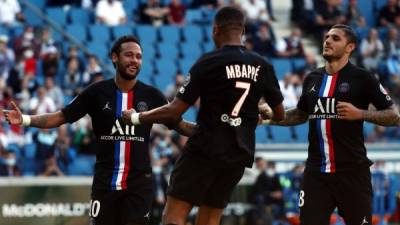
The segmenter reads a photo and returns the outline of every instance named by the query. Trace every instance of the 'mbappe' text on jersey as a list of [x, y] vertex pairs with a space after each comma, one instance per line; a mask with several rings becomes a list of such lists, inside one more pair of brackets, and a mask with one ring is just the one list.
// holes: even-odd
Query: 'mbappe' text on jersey
[[234, 65], [230, 65], [226, 66], [226, 71], [227, 79], [244, 78], [246, 78], [254, 80], [254, 82], [257, 82], [257, 79], [259, 71], [261, 66], [257, 66], [257, 67], [250, 65], [243, 64], [241, 65], [236, 64]]

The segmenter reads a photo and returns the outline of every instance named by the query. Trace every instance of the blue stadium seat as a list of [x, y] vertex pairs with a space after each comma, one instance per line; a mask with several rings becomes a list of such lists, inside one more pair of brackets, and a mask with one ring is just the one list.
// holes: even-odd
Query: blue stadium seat
[[375, 2], [375, 10], [377, 14], [377, 16], [379, 12], [382, 7], [387, 5], [387, 0], [374, 0]]
[[304, 67], [306, 63], [305, 58], [293, 58], [291, 59], [293, 71], [294, 69], [295, 71], [300, 69]]
[[67, 14], [63, 7], [50, 7], [46, 9], [46, 13], [50, 20], [52, 20], [62, 26], [66, 24], [67, 24]]
[[171, 25], [164, 25], [166, 26], [161, 26], [159, 29], [161, 40], [162, 42], [167, 43], [171, 43], [175, 44], [181, 41], [181, 38], [180, 31], [179, 27]]
[[204, 19], [203, 24], [208, 24], [209, 26], [212, 22], [214, 18], [217, 11], [217, 10], [204, 7], [205, 8], [202, 8], [203, 13], [205, 18]]
[[294, 127], [296, 131], [297, 137], [297, 142], [304, 143], [308, 143], [308, 139], [309, 125], [308, 123], [303, 123], [305, 124], [298, 125]]
[[266, 131], [264, 126], [257, 126], [255, 133], [256, 137], [256, 143], [264, 143], [268, 142], [267, 137]]
[[378, 30], [378, 35], [381, 40], [385, 40], [388, 39], [388, 33], [389, 29], [386, 27], [379, 27]]
[[157, 44], [158, 50], [159, 55], [161, 59], [170, 59], [174, 60], [178, 58], [179, 58], [179, 50], [176, 45], [177, 44], [168, 43], [164, 43], [162, 42]]
[[129, 0], [131, 1], [127, 0], [129, 1], [123, 1], [123, 6], [125, 10], [127, 13], [132, 12], [132, 11], [137, 9], [139, 5], [139, 1], [135, 1]]
[[68, 171], [69, 175], [79, 175], [92, 176], [94, 172], [94, 170], [95, 156], [78, 156], [68, 167]]
[[283, 79], [283, 78], [287, 73], [292, 72], [292, 67], [291, 63], [289, 59], [273, 58], [270, 61], [274, 67], [276, 75], [278, 79], [279, 80]]
[[155, 61], [155, 66], [158, 75], [172, 77], [176, 74], [177, 70], [177, 66], [174, 60], [168, 59], [160, 59]]
[[216, 49], [214, 48], [216, 48], [214, 43], [211, 41], [207, 41], [209, 42], [204, 42], [202, 45], [203, 49], [203, 53], [211, 52], [212, 51]]
[[180, 45], [183, 58], [188, 59], [197, 59], [202, 55], [202, 51], [199, 44], [189, 43], [181, 43], [181, 45]]
[[89, 26], [89, 32], [92, 41], [101, 42], [105, 43], [110, 41], [111, 39], [110, 30], [108, 26], [103, 25], [99, 24], [97, 24]]
[[212, 27], [210, 26], [206, 26], [202, 29], [204, 29], [204, 34], [205, 32], [206, 39], [208, 42], [212, 42], [213, 41], [212, 36]]
[[179, 69], [181, 73], [187, 75], [189, 71], [192, 66], [196, 61], [195, 59], [189, 59], [183, 58], [185, 59], [178, 60]]
[[156, 57], [156, 53], [157, 53], [155, 48], [153, 44], [145, 43], [143, 43], [141, 44], [142, 50], [143, 59], [146, 61], [149, 60], [154, 60]]
[[71, 35], [78, 40], [82, 42], [85, 42], [87, 39], [87, 31], [85, 27], [86, 26], [75, 24], [71, 25], [67, 25], [65, 31]]
[[95, 55], [100, 58], [101, 58], [108, 55], [108, 49], [105, 43], [99, 42], [93, 41], [95, 42], [88, 42], [86, 45], [86, 46], [91, 54]]
[[32, 11], [31, 10], [27, 8], [23, 8], [23, 11], [22, 9], [25, 19], [26, 23], [32, 26], [39, 26], [43, 24], [43, 20]]
[[186, 23], [191, 24], [202, 23], [204, 21], [204, 17], [203, 12], [199, 9], [190, 9], [186, 11], [185, 18]]
[[146, 77], [148, 75], [153, 76], [154, 74], [154, 64], [152, 59], [145, 59], [147, 60], [143, 60], [142, 63], [140, 74], [141, 77], [143, 73]]
[[10, 34], [9, 30], [6, 28], [2, 26], [0, 26], [0, 33], [1, 35], [5, 35], [9, 36]]
[[89, 10], [84, 9], [80, 8], [72, 8], [69, 13], [71, 23], [74, 24], [78, 24], [87, 25], [91, 24], [92, 19], [92, 16]]
[[36, 144], [32, 143], [33, 144], [26, 144], [23, 148], [24, 156], [26, 160], [30, 160], [34, 159], [36, 152]]
[[34, 5], [41, 9], [42, 9], [44, 8], [46, 4], [46, 0], [30, 0], [29, 2]]
[[192, 43], [196, 44], [201, 43], [204, 41], [204, 32], [200, 26], [192, 25], [187, 25], [182, 28], [182, 31], [183, 37], [186, 43]]
[[111, 32], [112, 32], [113, 39], [116, 39], [122, 36], [126, 35], [130, 35], [134, 34], [134, 30], [132, 26], [128, 25], [118, 25], [120, 26], [115, 26], [111, 28]]
[[149, 43], [153, 44], [157, 42], [158, 41], [157, 30], [157, 29], [150, 25], [139, 25], [136, 27], [136, 31], [138, 38], [139, 38], [141, 43]]
[[[10, 31], [10, 36], [14, 38], [18, 37], [23, 33], [24, 29], [22, 26], [15, 26], [17, 27], [12, 27]], [[1, 33], [2, 35], [2, 31], [1, 31], [3, 28], [4, 27], [0, 27], [0, 35]]]
[[356, 33], [358, 38], [358, 41], [362, 41], [363, 39], [368, 37], [369, 32], [369, 28], [367, 27], [356, 27], [355, 30]]
[[376, 21], [374, 11], [374, 1], [370, 0], [368, 1], [362, 1], [362, 3], [361, 7], [359, 7], [360, 10], [362, 15], [365, 17], [366, 22], [369, 27], [373, 27], [376, 25]]
[[289, 127], [272, 126], [272, 129], [273, 141], [277, 143], [288, 143], [293, 142], [293, 140], [291, 136], [291, 131], [290, 133]]

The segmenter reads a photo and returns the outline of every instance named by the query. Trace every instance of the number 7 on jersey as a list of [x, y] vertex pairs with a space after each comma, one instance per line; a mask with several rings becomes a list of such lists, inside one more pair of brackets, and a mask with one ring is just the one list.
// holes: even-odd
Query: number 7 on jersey
[[251, 83], [245, 82], [241, 82], [237, 81], [235, 87], [241, 89], [245, 89], [244, 93], [242, 95], [235, 105], [231, 113], [232, 116], [238, 116], [240, 110], [249, 92]]

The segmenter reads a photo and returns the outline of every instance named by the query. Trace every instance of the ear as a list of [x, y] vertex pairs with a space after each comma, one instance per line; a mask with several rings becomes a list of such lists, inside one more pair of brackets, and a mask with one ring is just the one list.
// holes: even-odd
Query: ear
[[352, 52], [353, 52], [355, 48], [355, 44], [353, 43], [348, 43], [346, 46], [346, 50], [350, 55], [351, 53]]
[[112, 53], [111, 54], [111, 59], [113, 63], [117, 63], [116, 62], [118, 59], [118, 57], [116, 53], [114, 52]]
[[218, 26], [214, 25], [213, 24], [212, 35], [215, 36], [219, 33], [219, 29]]

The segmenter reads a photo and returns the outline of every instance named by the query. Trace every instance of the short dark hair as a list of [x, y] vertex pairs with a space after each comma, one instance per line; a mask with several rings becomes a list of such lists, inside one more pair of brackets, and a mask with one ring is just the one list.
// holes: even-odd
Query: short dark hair
[[117, 55], [119, 54], [121, 50], [121, 46], [123, 43], [130, 42], [134, 42], [138, 44], [141, 48], [141, 45], [139, 41], [135, 36], [131, 35], [126, 35], [119, 37], [114, 43], [111, 49], [110, 54], [110, 58], [112, 54], [112, 53], [116, 53]]
[[345, 32], [345, 36], [349, 43], [354, 43], [356, 47], [357, 45], [357, 35], [353, 28], [350, 26], [343, 24], [337, 24], [333, 26], [332, 25], [331, 29], [340, 29]]
[[245, 25], [245, 18], [244, 14], [239, 8], [232, 6], [227, 6], [220, 9], [215, 16], [214, 21], [215, 25], [223, 29], [243, 29]]

